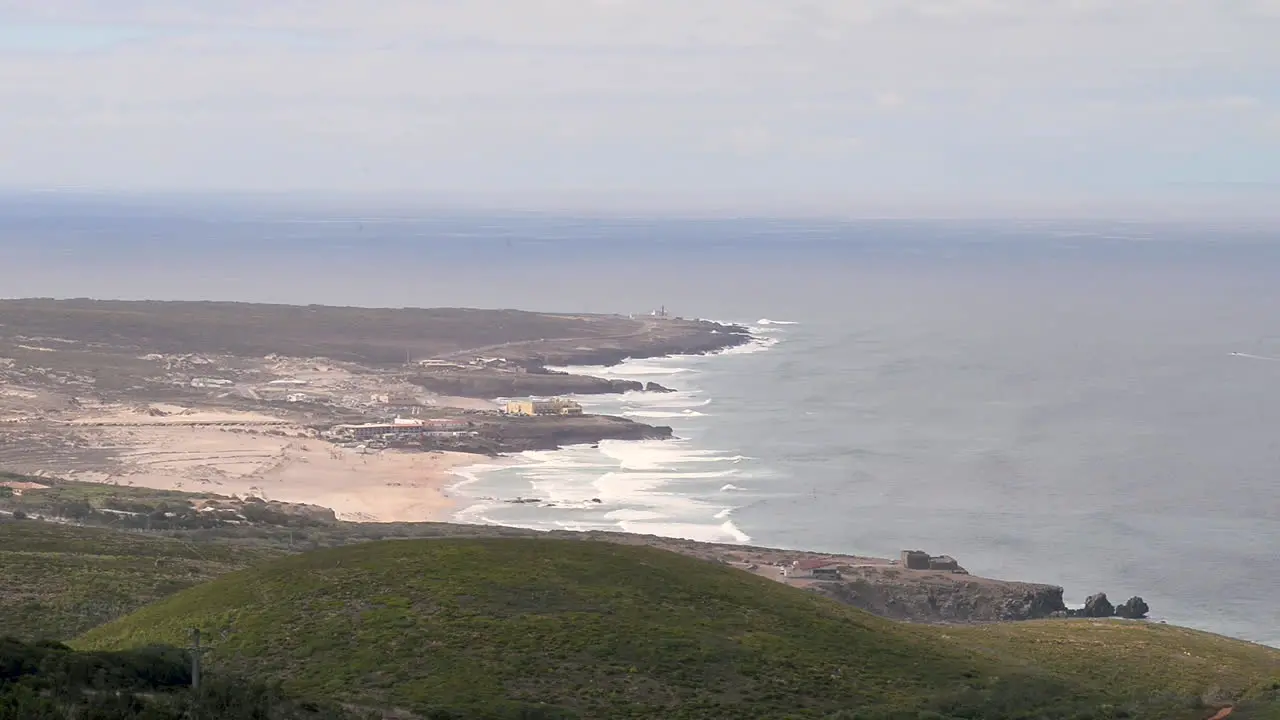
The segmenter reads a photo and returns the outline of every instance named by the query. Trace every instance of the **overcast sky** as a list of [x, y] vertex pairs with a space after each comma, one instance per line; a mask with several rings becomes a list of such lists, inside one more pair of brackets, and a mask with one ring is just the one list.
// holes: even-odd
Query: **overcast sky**
[[1161, 204], [1208, 200], [1280, 207], [1280, 0], [123, 0], [0, 0], [0, 188], [395, 192], [427, 197], [479, 196], [512, 202], [649, 202], [655, 207], [705, 203], [747, 208], [834, 209], [1045, 206], [1123, 200]]

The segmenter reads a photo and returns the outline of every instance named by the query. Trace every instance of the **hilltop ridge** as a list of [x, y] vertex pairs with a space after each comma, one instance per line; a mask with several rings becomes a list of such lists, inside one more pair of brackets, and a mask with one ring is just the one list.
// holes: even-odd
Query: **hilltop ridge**
[[187, 627], [202, 627], [218, 640], [207, 655], [212, 667], [234, 666], [283, 683], [290, 692], [371, 707], [394, 707], [428, 717], [488, 717], [538, 707], [545, 717], [677, 718], [882, 717], [1202, 718], [1232, 703], [1271, 701], [1280, 685], [1280, 651], [1191, 631], [1143, 623], [1063, 621], [998, 626], [999, 631], [902, 625], [729, 568], [651, 548], [545, 539], [500, 538], [385, 541], [312, 552], [271, 562], [199, 585], [85, 634], [75, 645], [87, 649], [116, 649], [183, 642]]

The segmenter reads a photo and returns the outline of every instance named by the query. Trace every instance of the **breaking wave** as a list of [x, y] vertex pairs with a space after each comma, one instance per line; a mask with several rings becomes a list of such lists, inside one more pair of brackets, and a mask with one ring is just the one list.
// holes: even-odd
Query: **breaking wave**
[[677, 412], [659, 411], [624, 410], [622, 414], [626, 417], [657, 419], [688, 418], [689, 417], [706, 417], [705, 413], [703, 413], [689, 409], [687, 409]]
[[752, 539], [728, 518], [737, 508], [752, 503], [755, 496], [744, 488], [743, 479], [753, 476], [752, 458], [737, 451], [700, 447], [686, 437], [696, 437], [715, 416], [702, 411], [714, 402], [698, 384], [704, 373], [715, 373], [716, 356], [752, 354], [769, 350], [781, 341], [790, 322], [764, 319], [754, 324], [744, 324], [751, 332], [750, 342], [705, 356], [677, 356], [624, 361], [616, 366], [569, 366], [549, 369], [613, 379], [645, 379], [677, 389], [669, 393], [639, 392], [575, 397], [587, 412], [623, 416], [641, 421], [658, 420], [674, 429], [677, 440], [608, 441], [553, 450], [515, 454], [508, 465], [488, 464], [453, 471], [461, 479], [451, 490], [471, 497], [475, 503], [454, 515], [457, 521], [545, 529], [620, 531], [723, 543], [747, 543]]
[[1232, 352], [1231, 355], [1237, 357], [1275, 362], [1280, 362], [1280, 358], [1237, 352]]

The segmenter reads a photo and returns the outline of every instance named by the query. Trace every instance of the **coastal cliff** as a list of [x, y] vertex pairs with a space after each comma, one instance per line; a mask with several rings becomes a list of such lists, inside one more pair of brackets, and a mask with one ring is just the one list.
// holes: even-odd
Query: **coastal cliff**
[[912, 622], [935, 623], [966, 623], [1016, 621], [1048, 618], [1065, 611], [1062, 586], [994, 580], [950, 573], [911, 571], [898, 568], [863, 567], [844, 570], [842, 581], [815, 583], [810, 589], [823, 595], [883, 617]]

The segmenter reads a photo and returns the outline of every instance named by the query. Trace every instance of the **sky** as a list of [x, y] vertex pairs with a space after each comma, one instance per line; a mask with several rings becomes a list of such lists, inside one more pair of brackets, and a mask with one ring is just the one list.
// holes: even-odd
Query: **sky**
[[733, 211], [922, 214], [1130, 210], [1280, 213], [1280, 0], [366, 0], [0, 0], [0, 190], [65, 188], [117, 192], [330, 193], [525, 207], [720, 208]]

